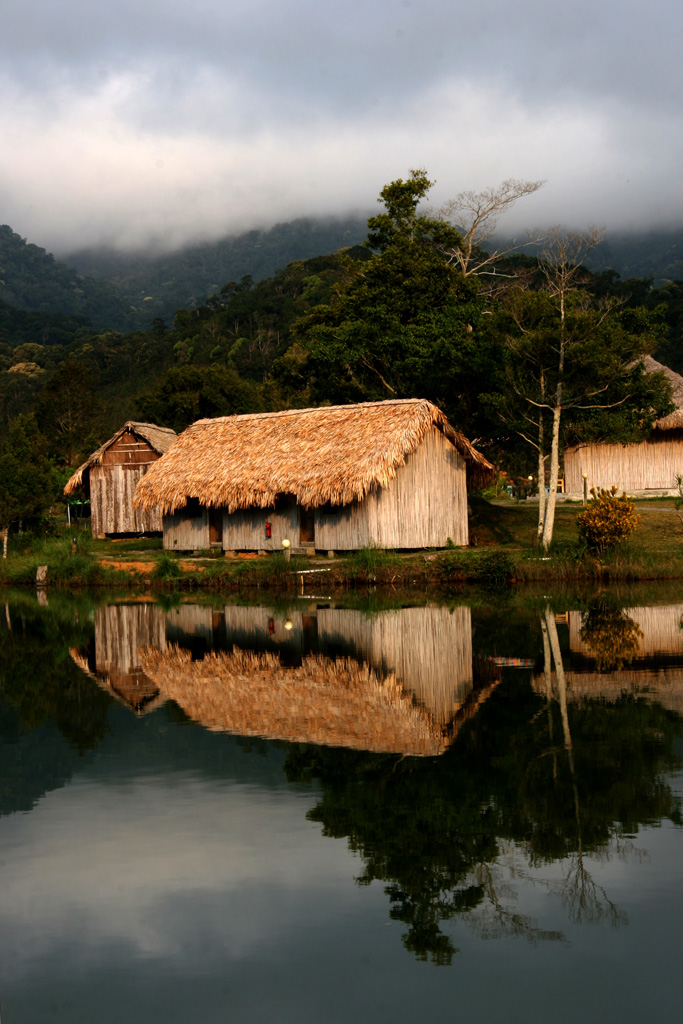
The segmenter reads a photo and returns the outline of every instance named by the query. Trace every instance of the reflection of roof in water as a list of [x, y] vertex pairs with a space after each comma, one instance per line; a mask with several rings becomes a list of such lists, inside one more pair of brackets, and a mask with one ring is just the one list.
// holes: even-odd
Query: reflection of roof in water
[[185, 604], [167, 613], [152, 603], [123, 604], [100, 607], [95, 613], [95, 643], [88, 660], [74, 652], [75, 661], [115, 697], [140, 715], [170, 697], [192, 718], [208, 728], [241, 734], [414, 755], [439, 754], [449, 745], [501, 678], [496, 666], [478, 661], [474, 681], [469, 608], [433, 606], [401, 608], [370, 615], [356, 610], [310, 605], [283, 613], [266, 606], [226, 606], [220, 609]]
[[160, 693], [159, 688], [138, 668], [125, 673], [118, 672], [113, 668], [109, 671], [91, 671], [86, 653], [76, 648], [70, 648], [70, 654], [75, 664], [100, 686], [115, 698], [137, 714], [144, 714], [160, 705], [165, 699]]
[[375, 671], [351, 658], [332, 659], [315, 653], [305, 656], [299, 666], [284, 667], [278, 654], [240, 651], [210, 653], [200, 660], [192, 661], [191, 653], [174, 646], [164, 653], [152, 648], [142, 655], [143, 670], [194, 720], [211, 729], [245, 735], [300, 742], [415, 755], [435, 755], [443, 752], [449, 741], [427, 711], [415, 704], [411, 695], [405, 693], [393, 674], [381, 679]]

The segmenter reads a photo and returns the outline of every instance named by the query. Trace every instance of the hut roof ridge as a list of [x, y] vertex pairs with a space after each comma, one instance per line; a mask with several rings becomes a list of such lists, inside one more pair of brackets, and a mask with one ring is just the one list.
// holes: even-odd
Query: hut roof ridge
[[94, 465], [98, 465], [107, 450], [128, 430], [143, 438], [157, 454], [162, 455], [168, 450], [177, 437], [176, 432], [171, 428], [161, 427], [155, 424], [129, 420], [94, 452], [88, 458], [71, 476], [64, 488], [64, 494], [68, 495], [75, 492], [82, 485], [84, 474]]
[[676, 406], [675, 410], [654, 422], [654, 428], [662, 430], [683, 429], [683, 377], [675, 371], [656, 360], [651, 356], [647, 355], [642, 360], [647, 373], [663, 372], [672, 388], [672, 400]]
[[252, 507], [271, 507], [279, 494], [292, 494], [300, 504], [313, 507], [328, 503], [339, 505], [362, 499], [375, 486], [385, 486], [433, 427], [437, 427], [465, 459], [486, 471], [493, 468], [448, 421], [444, 413], [426, 399], [393, 399], [385, 401], [246, 414], [199, 420], [186, 429], [171, 450], [153, 465], [138, 485], [133, 505], [147, 510], [158, 506], [164, 514], [183, 507], [189, 498], [196, 498], [205, 506], [226, 508], [230, 511]]

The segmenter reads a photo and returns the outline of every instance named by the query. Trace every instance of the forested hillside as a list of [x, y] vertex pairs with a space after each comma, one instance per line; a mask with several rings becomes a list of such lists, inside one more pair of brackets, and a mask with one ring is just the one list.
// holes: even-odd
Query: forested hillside
[[216, 242], [187, 247], [177, 252], [161, 255], [122, 253], [111, 250], [94, 249], [71, 252], [64, 258], [81, 273], [114, 284], [140, 314], [136, 326], [146, 328], [154, 318], [171, 319], [179, 307], [195, 308], [229, 281], [238, 281], [248, 274], [255, 282], [267, 278], [294, 261], [307, 259], [361, 243], [366, 235], [366, 219], [361, 216], [326, 220], [305, 218], [278, 225], [269, 230], [256, 230]]
[[[383, 190], [387, 212], [368, 221], [366, 246], [346, 246], [336, 253], [292, 262], [258, 282], [249, 274], [228, 275], [168, 317], [151, 316], [155, 309], [147, 303], [145, 329], [130, 331], [93, 326], [85, 316], [24, 309], [0, 302], [0, 420], [4, 433], [18, 417], [34, 416], [48, 456], [57, 464], [74, 465], [130, 417], [181, 429], [199, 417], [318, 404], [414, 396], [432, 399], [493, 458], [527, 475], [534, 465], [524, 401], [536, 402], [531, 392], [539, 352], [520, 354], [531, 338], [550, 361], [546, 379], [553, 377], [550, 340], [558, 329], [554, 300], [537, 258], [519, 254], [499, 263], [494, 288], [486, 277], [464, 273], [447, 257], [448, 249], [458, 245], [458, 231], [415, 214], [414, 181], [398, 182]], [[573, 288], [568, 321], [577, 339], [590, 338], [578, 345], [578, 368], [566, 383], [577, 389], [582, 376], [608, 373], [609, 352], [650, 352], [673, 368], [683, 372], [683, 284], [677, 281], [655, 289], [651, 279], [622, 279], [614, 269], [596, 273], [583, 269]], [[604, 395], [613, 395], [614, 412], [566, 413], [562, 427], [565, 441], [587, 436], [631, 440], [642, 436], [655, 412], [666, 407], [666, 396], [652, 394], [637, 375], [624, 384], [604, 383]], [[43, 252], [4, 229], [2, 237], [23, 268], [15, 295], [36, 295], [45, 281], [80, 282]], [[256, 233], [274, 261], [282, 257], [276, 241], [289, 238], [285, 225], [280, 233]], [[208, 280], [218, 265], [207, 262], [201, 272]], [[322, 238], [311, 228], [308, 241], [315, 248]]]
[[112, 284], [82, 276], [37, 245], [30, 244], [7, 225], [1, 225], [0, 230], [0, 301], [18, 309], [87, 318], [96, 328], [115, 327], [127, 330], [134, 325], [134, 312], [127, 301]]

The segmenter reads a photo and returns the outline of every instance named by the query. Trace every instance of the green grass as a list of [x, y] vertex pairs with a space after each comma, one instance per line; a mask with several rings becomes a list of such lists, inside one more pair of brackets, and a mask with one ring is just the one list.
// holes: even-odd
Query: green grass
[[[306, 583], [326, 590], [378, 586], [390, 588], [399, 601], [421, 590], [455, 593], [464, 586], [473, 584], [493, 589], [517, 583], [575, 587], [587, 582], [627, 583], [638, 580], [683, 580], [683, 521], [673, 509], [673, 499], [666, 499], [653, 507], [638, 507], [640, 519], [635, 533], [619, 547], [597, 558], [589, 553], [580, 539], [576, 517], [582, 506], [561, 504], [556, 509], [555, 536], [547, 558], [536, 542], [537, 503], [493, 504], [472, 496], [470, 524], [472, 547], [431, 552], [399, 553], [370, 547], [333, 560], [292, 557], [288, 562], [281, 551], [267, 557], [247, 559], [216, 557], [213, 548], [200, 558], [188, 559], [161, 550], [159, 538], [137, 539], [97, 541], [91, 538], [88, 526], [72, 528], [55, 537], [11, 536], [8, 560], [0, 560], [0, 585], [34, 585], [37, 565], [48, 564], [48, 587], [142, 588], [163, 591], [222, 593], [267, 590], [292, 594], [300, 589], [299, 569], [326, 568], [324, 576], [307, 578]], [[101, 564], [107, 562], [143, 561], [154, 566], [153, 573], [126, 571]]]

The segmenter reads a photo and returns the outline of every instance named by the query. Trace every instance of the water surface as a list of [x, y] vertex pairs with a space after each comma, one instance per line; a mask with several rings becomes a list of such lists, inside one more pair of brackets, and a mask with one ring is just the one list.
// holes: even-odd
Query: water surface
[[461, 1021], [631, 1021], [673, 1017], [680, 1001], [676, 982], [683, 927], [681, 795], [683, 684], [683, 595], [659, 606], [595, 597], [576, 602], [426, 604], [378, 610], [313, 598], [282, 607], [125, 601], [107, 605], [87, 598], [8, 596], [0, 623], [0, 1005], [3, 1022], [281, 1021], [416, 1020], [439, 1014]]

